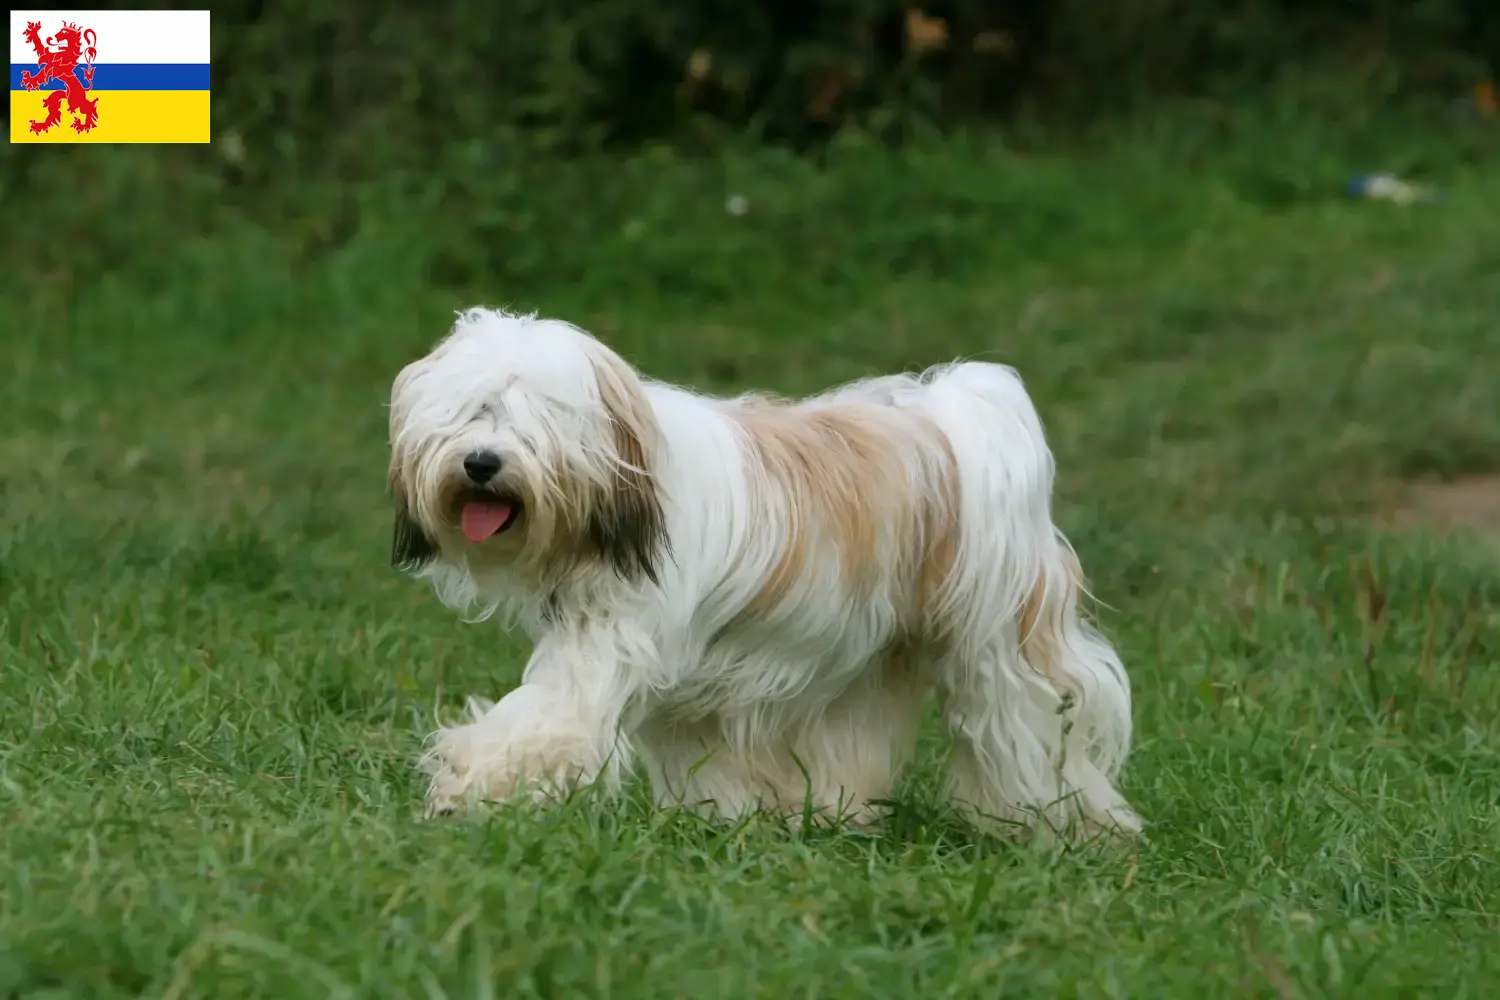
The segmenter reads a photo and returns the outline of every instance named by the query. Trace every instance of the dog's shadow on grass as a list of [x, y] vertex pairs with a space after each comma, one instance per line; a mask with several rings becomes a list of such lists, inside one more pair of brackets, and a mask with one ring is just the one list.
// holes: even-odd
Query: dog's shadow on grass
[[1043, 857], [1106, 855], [1119, 846], [1108, 837], [1070, 839], [1039, 835], [1037, 826], [994, 821], [989, 828], [976, 824], [949, 804], [918, 789], [900, 789], [893, 797], [875, 803], [880, 820], [869, 825], [810, 809], [790, 814], [765, 810], [734, 818], [720, 817], [690, 804], [666, 806], [655, 801], [645, 781], [634, 781], [621, 797], [609, 796], [593, 786], [578, 787], [540, 811], [521, 805], [518, 814], [506, 806], [482, 807], [470, 817], [487, 826], [486, 815], [518, 834], [517, 821], [545, 841], [552, 831], [590, 829], [599, 842], [617, 845], [630, 840], [653, 851], [663, 849], [719, 862], [752, 851], [802, 849], [866, 862], [872, 857], [893, 861], [918, 854], [963, 865], [1000, 859], [1022, 864]]
[[497, 823], [512, 835], [549, 837], [555, 832], [588, 830], [602, 843], [618, 844], [632, 840], [649, 849], [677, 849], [688, 855], [721, 860], [748, 850], [810, 849], [858, 860], [907, 858], [915, 853], [961, 865], [1000, 859], [1022, 864], [1043, 859], [1118, 857], [1126, 842], [1102, 832], [1084, 836], [1050, 828], [1043, 816], [1028, 824], [994, 818], [978, 820], [963, 813], [936, 790], [932, 773], [920, 768], [899, 784], [890, 797], [869, 803], [878, 818], [873, 824], [855, 821], [853, 810], [838, 815], [813, 808], [810, 798], [797, 813], [765, 809], [734, 818], [718, 816], [705, 804], [664, 804], [657, 801], [644, 774], [636, 773], [619, 795], [613, 795], [594, 785], [576, 786], [539, 809], [520, 795], [516, 803], [481, 805], [466, 814], [485, 828]]

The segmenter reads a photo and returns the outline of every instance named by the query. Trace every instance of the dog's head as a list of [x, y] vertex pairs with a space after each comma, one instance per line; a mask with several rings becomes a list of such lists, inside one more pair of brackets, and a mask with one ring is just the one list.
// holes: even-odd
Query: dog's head
[[390, 485], [396, 506], [392, 562], [403, 570], [425, 572], [443, 566], [481, 577], [511, 570], [558, 574], [590, 562], [604, 565], [626, 579], [656, 578], [666, 541], [661, 500], [655, 476], [661, 432], [638, 377], [626, 362], [591, 336], [565, 323], [477, 308], [462, 313], [448, 336], [429, 355], [405, 367], [393, 383], [390, 410]]

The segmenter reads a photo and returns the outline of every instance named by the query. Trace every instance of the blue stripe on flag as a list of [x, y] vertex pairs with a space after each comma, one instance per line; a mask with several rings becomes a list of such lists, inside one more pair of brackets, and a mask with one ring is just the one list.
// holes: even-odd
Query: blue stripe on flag
[[[138, 91], [210, 90], [210, 64], [95, 64], [92, 85], [86, 84], [91, 90]], [[22, 72], [35, 73], [39, 70], [36, 64], [10, 64], [10, 90], [24, 90], [21, 78]], [[54, 79], [45, 84], [42, 89], [64, 89], [64, 81]], [[73, 74], [84, 84], [84, 66], [76, 66]]]

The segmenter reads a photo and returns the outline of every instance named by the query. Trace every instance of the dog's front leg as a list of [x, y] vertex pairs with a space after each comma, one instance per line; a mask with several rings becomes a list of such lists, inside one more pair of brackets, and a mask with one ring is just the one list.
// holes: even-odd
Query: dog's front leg
[[431, 778], [427, 796], [428, 815], [448, 814], [480, 801], [502, 801], [524, 792], [538, 800], [563, 795], [574, 787], [603, 778], [614, 787], [623, 769], [629, 746], [620, 731], [620, 719], [631, 699], [630, 671], [618, 656], [619, 644], [600, 636], [551, 636], [539, 644], [523, 676], [523, 683], [493, 704], [471, 698], [468, 723], [436, 732], [424, 761]]

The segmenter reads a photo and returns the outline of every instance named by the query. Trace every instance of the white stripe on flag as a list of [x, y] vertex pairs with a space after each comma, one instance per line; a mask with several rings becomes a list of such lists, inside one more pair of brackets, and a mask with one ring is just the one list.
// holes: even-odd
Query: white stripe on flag
[[59, 29], [64, 21], [74, 22], [82, 29], [91, 29], [96, 33], [97, 63], [156, 64], [168, 63], [206, 64], [210, 62], [210, 11], [163, 11], [159, 10], [121, 11], [58, 10], [26, 11], [11, 10], [9, 22], [10, 64], [36, 65], [35, 49], [22, 36], [28, 22], [41, 22], [40, 38], [44, 41]]

